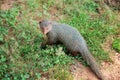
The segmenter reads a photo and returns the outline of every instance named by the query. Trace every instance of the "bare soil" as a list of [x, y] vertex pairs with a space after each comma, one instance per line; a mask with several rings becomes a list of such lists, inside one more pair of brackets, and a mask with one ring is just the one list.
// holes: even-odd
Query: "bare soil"
[[[107, 39], [103, 44], [102, 46], [105, 51], [109, 53], [110, 57], [111, 58], [113, 62], [102, 62], [101, 66], [101, 70], [106, 79], [104, 80], [120, 80], [120, 53], [115, 52], [117, 51], [112, 50], [111, 45], [113, 41], [113, 36], [110, 36], [105, 39]], [[71, 68], [71, 72], [74, 76], [74, 80], [100, 80], [98, 79], [97, 78], [94, 73], [90, 70], [90, 68], [84, 66], [79, 62], [76, 61], [76, 64], [72, 65]]]
[[0, 10], [7, 10], [11, 9], [14, 2], [14, 0], [0, 0]]

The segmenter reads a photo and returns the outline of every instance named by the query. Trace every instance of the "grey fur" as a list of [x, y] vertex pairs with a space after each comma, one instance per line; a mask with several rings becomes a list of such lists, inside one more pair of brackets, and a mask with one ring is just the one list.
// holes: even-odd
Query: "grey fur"
[[104, 79], [98, 65], [95, 60], [94, 58], [90, 53], [87, 47], [86, 41], [84, 39], [77, 29], [74, 28], [69, 26], [70, 25], [65, 24], [61, 24], [56, 22], [51, 22], [52, 21], [46, 20], [44, 20], [40, 22], [40, 27], [44, 27], [46, 26], [50, 23], [50, 21], [52, 25], [52, 30], [47, 33], [48, 40], [47, 44], [52, 44], [60, 42], [64, 44], [67, 48], [69, 50], [73, 52], [76, 52], [81, 53], [81, 54], [83, 58], [84, 59], [85, 59], [90, 66], [91, 68], [95, 73], [98, 77], [99, 79], [104, 80]]

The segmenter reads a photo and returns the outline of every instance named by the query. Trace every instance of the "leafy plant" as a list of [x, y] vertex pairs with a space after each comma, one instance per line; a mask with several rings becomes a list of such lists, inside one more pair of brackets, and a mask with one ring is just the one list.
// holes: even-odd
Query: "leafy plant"
[[[38, 20], [40, 20], [43, 18], [49, 17], [53, 18], [54, 17], [58, 19], [60, 18], [62, 23], [63, 22], [72, 26], [78, 29], [85, 39], [88, 45], [91, 52], [95, 57], [98, 60], [105, 60], [109, 61], [109, 57], [107, 53], [105, 53], [101, 47], [101, 45], [106, 37], [106, 36], [114, 33], [114, 28], [117, 24], [118, 25], [115, 21], [115, 17], [113, 18], [113, 14], [108, 12], [99, 15], [96, 11], [96, 9], [100, 7], [99, 4], [95, 3], [94, 1], [88, 0], [59, 0], [62, 2], [51, 0], [21, 0], [19, 3], [19, 1], [14, 3], [13, 7], [11, 9], [6, 11], [0, 10], [0, 64], [2, 64], [0, 67], [0, 80], [26, 80], [31, 79], [29, 80], [41, 79], [45, 73], [50, 73], [49, 70], [55, 70], [54, 74], [52, 74], [50, 78], [53, 79], [62, 80], [60, 79], [67, 80], [73, 80], [73, 76], [69, 73], [69, 69], [66, 70], [66, 67], [70, 66], [74, 61], [74, 57], [72, 57], [68, 55], [66, 55], [67, 51], [64, 45], [56, 45], [52, 46], [46, 45], [46, 49], [41, 49], [40, 46], [43, 40], [42, 38], [43, 36], [38, 28]], [[86, 65], [85, 61], [84, 61], [80, 56], [76, 58], [81, 62]], [[118, 49], [118, 44], [119, 40], [114, 42], [114, 47]], [[52, 11], [54, 12], [54, 9], [60, 13], [58, 14], [56, 13], [53, 14]], [[61, 15], [65, 17], [61, 18]], [[112, 15], [112, 16], [108, 16], [109, 14]], [[57, 14], [57, 16], [53, 16], [55, 14], [55, 15]], [[97, 14], [98, 16], [94, 18]], [[57, 68], [55, 67], [58, 66]]]
[[112, 45], [113, 49], [114, 49], [119, 52], [120, 52], [120, 39], [119, 38], [114, 40]]

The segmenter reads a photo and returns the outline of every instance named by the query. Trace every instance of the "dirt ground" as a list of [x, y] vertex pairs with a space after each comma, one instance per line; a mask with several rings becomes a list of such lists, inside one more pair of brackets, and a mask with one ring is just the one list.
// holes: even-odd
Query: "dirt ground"
[[7, 10], [11, 9], [14, 2], [14, 0], [0, 0], [0, 9], [3, 10]]
[[[107, 42], [104, 42], [102, 46], [105, 51], [109, 53], [110, 57], [111, 58], [113, 62], [102, 62], [101, 69], [102, 72], [106, 79], [104, 80], [120, 80], [120, 54], [115, 51], [111, 49], [111, 45], [113, 40], [113, 36], [109, 36], [106, 41]], [[76, 62], [76, 64], [72, 65], [71, 68], [71, 72], [74, 76], [74, 80], [99, 80], [90, 69], [91, 68], [85, 67], [81, 64], [79, 63], [81, 62]]]

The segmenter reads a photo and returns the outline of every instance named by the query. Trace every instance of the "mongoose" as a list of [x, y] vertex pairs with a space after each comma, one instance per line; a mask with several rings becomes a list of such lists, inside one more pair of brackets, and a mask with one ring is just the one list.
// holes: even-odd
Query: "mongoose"
[[104, 80], [104, 79], [97, 63], [94, 58], [89, 51], [85, 40], [84, 39], [77, 29], [74, 28], [66, 24], [61, 24], [53, 21], [47, 20], [43, 20], [39, 22], [41, 32], [47, 36], [48, 37], [48, 41], [47, 42], [42, 44], [42, 46], [46, 45], [47, 44], [53, 44], [60, 43], [64, 44], [69, 51], [74, 55], [74, 54], [79, 53], [82, 55], [83, 59], [85, 59], [88, 65], [90, 65], [91, 68], [95, 73], [100, 80]]

